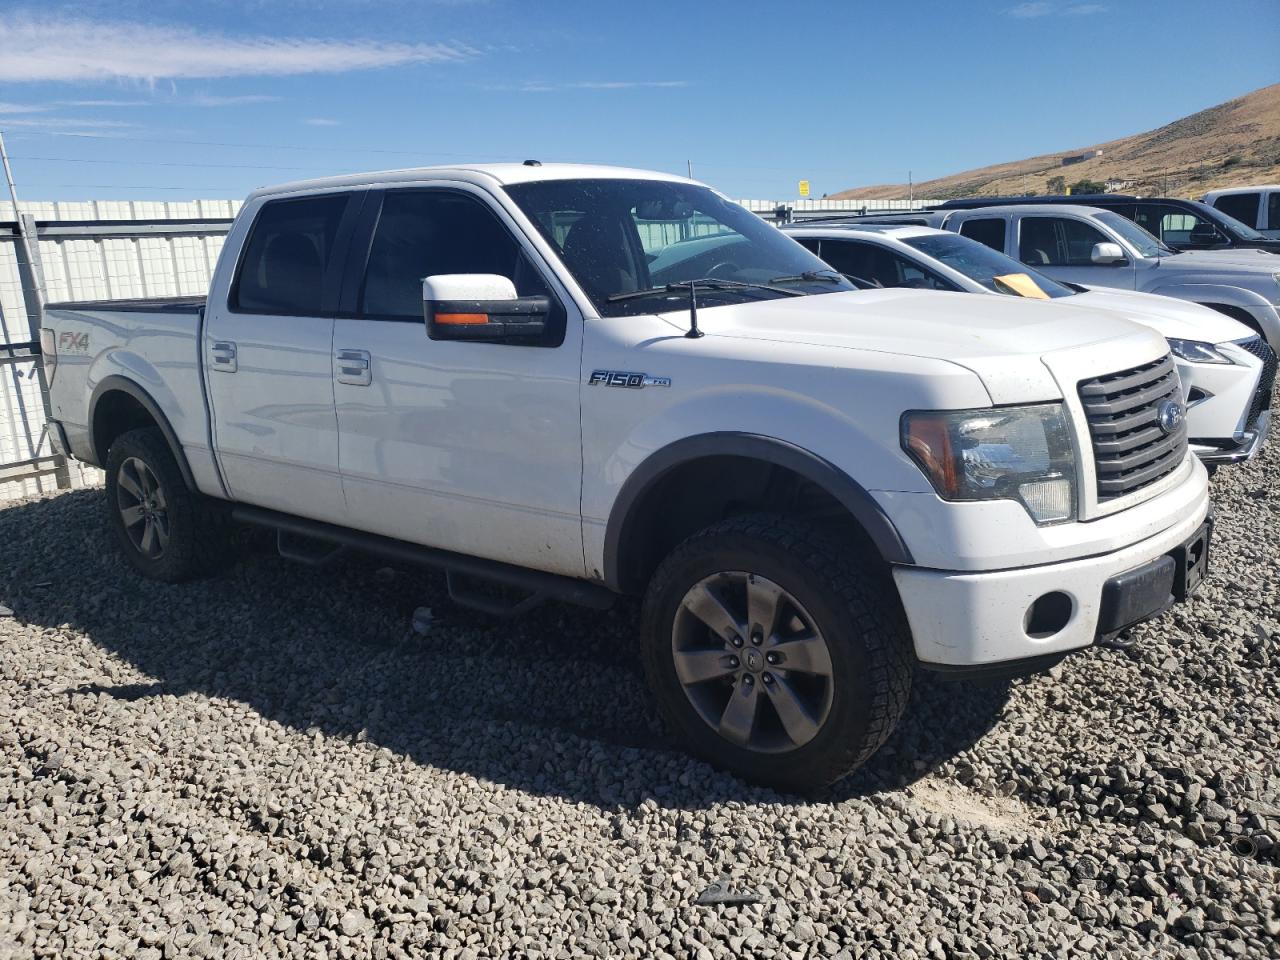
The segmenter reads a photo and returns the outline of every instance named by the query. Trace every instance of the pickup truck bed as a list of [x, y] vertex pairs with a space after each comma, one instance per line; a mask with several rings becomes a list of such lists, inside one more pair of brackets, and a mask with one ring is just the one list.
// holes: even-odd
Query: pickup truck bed
[[113, 300], [71, 301], [46, 304], [46, 310], [74, 311], [145, 312], [197, 313], [205, 307], [207, 296], [184, 296], [182, 297], [162, 297]]

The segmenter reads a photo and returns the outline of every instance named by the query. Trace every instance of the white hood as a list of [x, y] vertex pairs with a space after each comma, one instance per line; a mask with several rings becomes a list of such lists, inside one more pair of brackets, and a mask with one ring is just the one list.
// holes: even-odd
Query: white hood
[[[768, 300], [699, 309], [699, 325], [705, 334], [887, 353], [949, 361], [977, 373], [995, 403], [1037, 402], [1061, 397], [1060, 387], [1050, 372], [1053, 354], [1077, 354], [1083, 347], [1092, 350], [1104, 343], [1115, 371], [1147, 362], [1167, 352], [1167, 343], [1148, 328], [1133, 324], [1120, 312], [1071, 304], [1074, 299], [1047, 301], [899, 288], [891, 288]], [[682, 310], [663, 314], [664, 319], [683, 330], [688, 327], [688, 314]]]
[[1081, 306], [1098, 307], [1119, 313], [1133, 321], [1150, 327], [1165, 337], [1206, 342], [1214, 344], [1245, 339], [1256, 335], [1254, 331], [1220, 312], [1194, 302], [1157, 295], [1110, 288], [1092, 288], [1071, 298], [1071, 302]]

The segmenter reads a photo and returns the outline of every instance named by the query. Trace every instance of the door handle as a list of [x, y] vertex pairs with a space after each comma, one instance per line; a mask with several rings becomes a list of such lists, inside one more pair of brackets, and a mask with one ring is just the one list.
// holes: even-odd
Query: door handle
[[335, 374], [338, 382], [351, 385], [366, 386], [371, 385], [371, 361], [369, 351], [349, 349], [339, 349], [335, 356]]
[[235, 342], [221, 341], [212, 344], [211, 351], [211, 365], [213, 369], [225, 372], [237, 372], [237, 351]]

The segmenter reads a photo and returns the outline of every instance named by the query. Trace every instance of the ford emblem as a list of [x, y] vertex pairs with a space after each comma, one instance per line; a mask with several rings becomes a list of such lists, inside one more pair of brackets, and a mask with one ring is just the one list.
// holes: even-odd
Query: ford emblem
[[1182, 425], [1186, 411], [1180, 402], [1173, 400], [1166, 400], [1158, 409], [1158, 422], [1165, 435], [1174, 433]]

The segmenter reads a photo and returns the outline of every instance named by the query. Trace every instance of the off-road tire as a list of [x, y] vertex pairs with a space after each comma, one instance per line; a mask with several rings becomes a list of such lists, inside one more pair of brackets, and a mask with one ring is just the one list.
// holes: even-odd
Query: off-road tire
[[[194, 579], [215, 572], [225, 564], [231, 555], [232, 527], [223, 505], [189, 489], [166, 441], [158, 428], [140, 428], [121, 434], [111, 445], [105, 465], [108, 521], [116, 535], [120, 549], [131, 566], [147, 578], [173, 583]], [[130, 459], [142, 462], [158, 482], [163, 494], [168, 541], [159, 556], [151, 557], [144, 554], [130, 536], [120, 506], [120, 467]]]
[[[748, 780], [803, 793], [831, 784], [864, 763], [888, 739], [906, 708], [914, 665], [908, 627], [891, 576], [880, 566], [859, 563], [855, 552], [809, 523], [775, 515], [750, 515], [721, 521], [691, 536], [672, 551], [653, 575], [644, 600], [641, 644], [645, 671], [665, 722], [701, 757]], [[676, 615], [688, 590], [704, 578], [723, 571], [746, 571], [776, 583], [802, 603], [820, 630], [831, 654], [832, 700], [825, 720], [812, 740], [786, 752], [759, 752], [733, 743], [711, 728], [691, 703], [676, 673], [672, 639]]]

